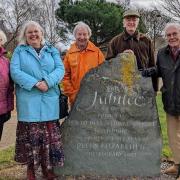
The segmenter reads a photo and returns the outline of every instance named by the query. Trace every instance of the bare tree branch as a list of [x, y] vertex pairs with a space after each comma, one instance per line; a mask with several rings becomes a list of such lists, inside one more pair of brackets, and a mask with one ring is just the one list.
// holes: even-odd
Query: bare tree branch
[[1, 0], [0, 4], [2, 8], [0, 10], [0, 20], [3, 20], [4, 24], [12, 35], [8, 40], [7, 45], [8, 45], [13, 41], [16, 39], [19, 29], [24, 22], [28, 20], [33, 20], [38, 22], [43, 28], [45, 32], [45, 35], [46, 39], [52, 43], [56, 43], [60, 39], [56, 31], [58, 30], [56, 29], [57, 25], [55, 15], [55, 10], [57, 5], [59, 1], [57, 0], [6, 0]]
[[160, 3], [161, 6], [165, 12], [166, 13], [170, 15], [174, 20], [180, 19], [180, 0], [161, 0]]

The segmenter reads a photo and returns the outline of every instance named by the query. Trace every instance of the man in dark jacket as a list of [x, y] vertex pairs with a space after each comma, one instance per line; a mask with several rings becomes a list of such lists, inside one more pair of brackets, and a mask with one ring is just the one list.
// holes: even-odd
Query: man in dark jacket
[[[118, 35], [113, 38], [109, 44], [106, 57], [107, 60], [117, 56], [117, 54], [124, 52], [128, 52], [132, 53], [136, 56], [137, 64], [139, 70], [143, 70], [143, 75], [148, 77], [153, 75], [154, 73], [154, 67], [155, 63], [153, 47], [151, 40], [145, 35], [139, 32], [138, 33], [137, 26], [138, 28], [140, 14], [137, 11], [133, 10], [127, 10], [126, 12], [125, 10], [123, 17], [123, 21], [124, 31]], [[157, 91], [157, 83], [154, 77], [153, 80], [153, 86], [155, 91]]]
[[168, 44], [167, 46], [159, 50], [157, 57], [157, 67], [158, 77], [162, 77], [163, 85], [161, 88], [162, 94], [162, 99], [167, 120], [167, 128], [170, 148], [171, 148], [173, 155], [174, 162], [175, 164], [166, 170], [165, 169], [165, 173], [170, 174], [177, 174], [180, 161], [180, 55], [179, 57], [180, 49], [180, 25], [175, 23], [170, 23], [166, 25], [165, 30], [165, 34]]

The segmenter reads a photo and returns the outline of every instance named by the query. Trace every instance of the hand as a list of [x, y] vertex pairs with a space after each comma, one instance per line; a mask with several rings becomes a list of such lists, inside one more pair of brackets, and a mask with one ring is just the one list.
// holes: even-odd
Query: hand
[[146, 68], [142, 70], [142, 76], [145, 77], [151, 77], [155, 75], [156, 75], [156, 71], [157, 73], [156, 68], [157, 67], [153, 67], [149, 68]]
[[44, 81], [40, 81], [35, 85], [40, 91], [44, 92], [48, 91], [48, 86], [46, 82]]

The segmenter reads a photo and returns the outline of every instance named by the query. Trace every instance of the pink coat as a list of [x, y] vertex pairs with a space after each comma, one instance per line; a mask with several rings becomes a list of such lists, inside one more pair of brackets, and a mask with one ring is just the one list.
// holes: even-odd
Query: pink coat
[[8, 111], [12, 111], [14, 107], [14, 96], [13, 92], [14, 90], [14, 86], [12, 80], [11, 81], [9, 74], [10, 76], [9, 67], [9, 63], [8, 59], [4, 57], [5, 52], [6, 52], [4, 48], [0, 47], [0, 115], [7, 113]]

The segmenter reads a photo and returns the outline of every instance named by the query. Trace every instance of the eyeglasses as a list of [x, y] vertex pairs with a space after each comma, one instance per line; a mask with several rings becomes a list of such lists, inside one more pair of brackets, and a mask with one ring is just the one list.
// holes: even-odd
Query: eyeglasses
[[176, 32], [172, 33], [167, 33], [166, 36], [168, 38], [172, 37], [170, 36], [177, 37], [178, 33]]

